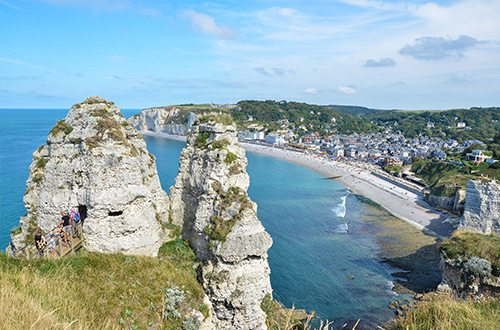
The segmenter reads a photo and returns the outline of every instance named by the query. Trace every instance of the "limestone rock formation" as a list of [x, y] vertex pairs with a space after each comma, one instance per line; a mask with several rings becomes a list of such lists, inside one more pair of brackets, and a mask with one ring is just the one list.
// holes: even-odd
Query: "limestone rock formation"
[[465, 196], [466, 190], [458, 190], [453, 197], [436, 196], [432, 194], [428, 194], [428, 199], [431, 204], [441, 209], [443, 209], [458, 215], [464, 214], [463, 213], [465, 201]]
[[264, 296], [272, 291], [269, 277], [270, 271], [267, 259], [267, 252], [272, 244], [271, 238], [257, 218], [256, 205], [246, 196], [250, 178], [246, 172], [247, 161], [244, 149], [238, 145], [235, 126], [211, 122], [193, 126], [186, 146], [181, 153], [179, 173], [170, 192], [173, 222], [182, 226], [182, 237], [189, 242], [204, 265], [201, 276], [205, 291], [211, 301], [214, 327], [218, 329], [266, 329], [265, 316], [260, 306]]
[[470, 230], [485, 234], [495, 233], [500, 235], [500, 186], [494, 180], [487, 183], [483, 183], [480, 181], [474, 181], [472, 180], [467, 182], [467, 188], [465, 202], [464, 212], [459, 225], [459, 229]]
[[84, 102], [74, 105], [64, 119], [59, 121], [49, 134], [46, 145], [41, 146], [34, 152], [24, 200], [28, 214], [21, 219], [22, 234], [13, 237], [13, 241], [19, 246], [33, 228], [40, 227], [46, 232], [54, 228], [61, 220], [61, 213], [79, 209], [81, 216], [85, 248], [89, 250], [109, 253], [116, 252], [144, 255], [156, 255], [165, 234], [162, 228], [162, 222], [168, 222], [168, 196], [161, 188], [155, 164], [155, 157], [147, 151], [145, 142], [135, 129], [128, 124], [116, 105], [99, 97], [89, 97]]
[[127, 122], [139, 131], [148, 131], [172, 134], [173, 135], [185, 135], [190, 130], [193, 123], [197, 119], [197, 115], [187, 110], [183, 110], [173, 107], [158, 107], [156, 108], [145, 109], [140, 113], [133, 116]]
[[[467, 297], [471, 294], [476, 295], [486, 294], [491, 295], [500, 294], [500, 277], [489, 274], [486, 276], [481, 276], [481, 271], [477, 265], [481, 265], [481, 263], [488, 263], [486, 260], [477, 258], [469, 260], [466, 263], [459, 259], [446, 259], [442, 257], [441, 260], [440, 265], [442, 276], [442, 284], [440, 284], [440, 290], [450, 290], [459, 295]], [[475, 267], [471, 267], [471, 265], [476, 265]]]

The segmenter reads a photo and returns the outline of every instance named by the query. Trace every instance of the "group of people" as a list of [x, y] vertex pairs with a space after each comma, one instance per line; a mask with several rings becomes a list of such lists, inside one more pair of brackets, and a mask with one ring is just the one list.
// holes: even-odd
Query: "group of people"
[[43, 257], [44, 252], [47, 245], [49, 245], [51, 249], [51, 254], [56, 257], [57, 253], [56, 249], [57, 245], [57, 239], [60, 238], [60, 243], [65, 247], [69, 247], [71, 237], [80, 237], [80, 232], [79, 228], [80, 224], [80, 216], [78, 212], [73, 209], [70, 215], [64, 212], [61, 213], [61, 221], [56, 228], [49, 233], [50, 235], [48, 242], [46, 238], [45, 238], [41, 229], [36, 230], [34, 238], [35, 246], [41, 257]]

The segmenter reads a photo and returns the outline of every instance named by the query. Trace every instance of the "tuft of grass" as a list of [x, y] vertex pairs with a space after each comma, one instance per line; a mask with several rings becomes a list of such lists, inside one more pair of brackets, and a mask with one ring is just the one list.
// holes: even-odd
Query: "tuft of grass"
[[[144, 257], [139, 256], [129, 257], [119, 254], [103, 254], [84, 251], [70, 257], [55, 259], [38, 259], [26, 260], [10, 258], [0, 253], [0, 323], [3, 329], [114, 329], [152, 329], [168, 328], [169, 321], [162, 318], [166, 289], [174, 287], [183, 288], [186, 299], [182, 311], [192, 308], [200, 310], [203, 302], [203, 290], [189, 267], [179, 267], [179, 260], [192, 265], [191, 261], [182, 259], [178, 254], [177, 259]], [[168, 253], [176, 253], [170, 249]]]
[[222, 149], [228, 146], [231, 143], [226, 139], [222, 139], [211, 142], [210, 144], [213, 148], [214, 149]]
[[48, 161], [49, 160], [44, 157], [42, 157], [38, 159], [36, 163], [36, 167], [40, 169], [43, 169], [47, 163]]
[[218, 240], [222, 242], [225, 242], [234, 225], [237, 221], [241, 219], [241, 215], [237, 214], [230, 219], [225, 219], [217, 217], [212, 216], [210, 220], [211, 220], [212, 224], [209, 231], [211, 240]]
[[67, 123], [66, 123], [64, 119], [57, 121], [57, 123], [52, 129], [50, 133], [53, 135], [57, 135], [60, 133], [62, 133], [66, 135], [72, 132], [73, 128]]
[[231, 152], [228, 152], [224, 160], [225, 163], [229, 165], [233, 163], [233, 162], [237, 160], [237, 155]]
[[426, 295], [420, 300], [410, 304], [410, 310], [404, 316], [398, 317], [395, 324], [391, 329], [398, 330], [428, 330], [426, 329], [441, 330], [459, 329], [468, 330], [495, 330], [499, 329], [500, 319], [500, 300], [492, 298], [484, 299], [477, 301], [460, 299], [450, 295], [443, 295], [432, 293]]
[[207, 148], [208, 144], [207, 143], [208, 138], [210, 137], [210, 133], [206, 132], [202, 133], [204, 134], [199, 134], [196, 138], [195, 144], [197, 148], [203, 149]]
[[[263, 299], [261, 304], [261, 308], [266, 314], [266, 324], [269, 330], [311, 330], [309, 323], [314, 316], [314, 313], [308, 314], [303, 310], [295, 310], [295, 308], [287, 309], [283, 305], [276, 301], [272, 300], [271, 294], [267, 293]], [[330, 321], [323, 325], [322, 321], [319, 330], [329, 330]]]

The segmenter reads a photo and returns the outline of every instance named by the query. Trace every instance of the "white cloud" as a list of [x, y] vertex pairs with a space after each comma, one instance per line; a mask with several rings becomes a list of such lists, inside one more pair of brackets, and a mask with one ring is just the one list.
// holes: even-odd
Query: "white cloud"
[[117, 79], [115, 80], [120, 80], [122, 79], [118, 76], [116, 75], [112, 75], [110, 76], [106, 76], [101, 79], [106, 80], [110, 80]]
[[318, 92], [316, 88], [309, 88], [305, 90], [305, 93], [310, 94], [317, 94]]
[[31, 68], [47, 72], [54, 73], [59, 73], [58, 71], [51, 69], [46, 68], [41, 66], [35, 65], [30, 63], [17, 60], [13, 60], [4, 58], [0, 58], [0, 61], [14, 64], [26, 66]]
[[234, 37], [236, 33], [234, 29], [224, 25], [217, 25], [214, 18], [212, 16], [194, 11], [193, 9], [182, 11], [181, 17], [190, 20], [192, 25], [194, 29], [202, 33], [223, 38], [230, 38]]
[[0, 0], [0, 4], [3, 5], [4, 5], [12, 9], [20, 11], [21, 10], [20, 8], [15, 6], [8, 2], [3, 0]]
[[357, 90], [353, 88], [345, 86], [341, 86], [337, 89], [341, 92], [345, 94], [353, 94], [357, 93]]
[[442, 6], [432, 2], [426, 3], [416, 8], [413, 13], [417, 17], [431, 29], [443, 35], [469, 35], [475, 38], [482, 39], [494, 39], [498, 40], [500, 35], [500, 21], [497, 16], [500, 11], [500, 1], [496, 0], [461, 0], [449, 6]]

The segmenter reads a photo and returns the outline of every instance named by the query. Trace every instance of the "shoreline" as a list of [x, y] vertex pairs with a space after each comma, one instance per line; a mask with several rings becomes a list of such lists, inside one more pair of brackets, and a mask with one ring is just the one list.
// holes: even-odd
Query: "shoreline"
[[424, 200], [423, 196], [410, 189], [406, 189], [396, 184], [391, 183], [372, 174], [367, 170], [337, 161], [331, 161], [311, 155], [305, 155], [294, 151], [284, 150], [280, 148], [273, 148], [246, 143], [240, 143], [247, 151], [285, 160], [306, 167], [323, 175], [327, 178], [333, 178], [341, 183], [354, 193], [364, 196], [379, 204], [388, 211], [397, 217], [429, 235], [435, 236], [441, 239], [450, 236], [453, 231], [453, 226], [447, 222], [448, 216], [440, 212]]
[[[239, 143], [246, 151], [276, 158], [303, 166], [315, 171], [328, 178], [333, 178], [341, 183], [352, 192], [366, 197], [377, 203], [398, 218], [406, 222], [427, 234], [442, 239], [451, 235], [454, 227], [448, 221], [448, 216], [440, 212], [424, 200], [423, 196], [411, 189], [407, 189], [371, 174], [370, 171], [337, 161], [332, 161], [312, 155], [306, 155], [298, 152], [248, 143]], [[142, 135], [158, 137], [186, 142], [186, 137], [164, 133], [160, 133], [143, 130]]]

